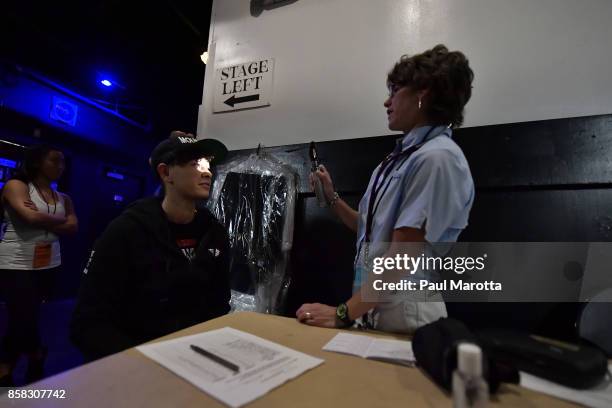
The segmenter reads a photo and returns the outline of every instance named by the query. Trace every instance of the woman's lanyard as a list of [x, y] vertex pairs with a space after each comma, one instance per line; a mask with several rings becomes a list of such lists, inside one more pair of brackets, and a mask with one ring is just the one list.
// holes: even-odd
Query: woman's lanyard
[[[367, 265], [368, 259], [369, 245], [371, 237], [374, 216], [377, 210], [381, 200], [390, 184], [390, 179], [387, 180], [396, 163], [402, 158], [399, 168], [410, 156], [424, 145], [428, 141], [428, 137], [436, 127], [432, 126], [425, 135], [422, 142], [398, 153], [392, 153], [385, 158], [381, 164], [376, 174], [370, 193], [368, 204], [368, 209], [366, 217], [365, 239], [360, 243], [360, 249], [363, 242], [366, 244], [364, 261]], [[434, 137], [436, 137], [444, 133], [446, 129], [439, 134]]]
[[[47, 214], [51, 214], [50, 204], [49, 203], [38, 187], [35, 183], [32, 183], [35, 189], [40, 197], [45, 203], [47, 206]], [[53, 212], [52, 216], [56, 214], [57, 208], [58, 197], [56, 197], [56, 193], [52, 188], [51, 191], [53, 199]], [[49, 236], [48, 235], [48, 231], [46, 229], [45, 231], [45, 237]]]

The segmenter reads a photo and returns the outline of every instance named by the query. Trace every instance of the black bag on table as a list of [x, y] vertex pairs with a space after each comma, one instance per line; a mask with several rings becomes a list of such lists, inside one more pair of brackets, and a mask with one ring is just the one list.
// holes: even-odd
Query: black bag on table
[[511, 363], [520, 370], [551, 381], [570, 387], [578, 389], [586, 389], [601, 383], [608, 370], [608, 361], [605, 354], [596, 347], [583, 344], [573, 344], [530, 334], [504, 329], [482, 329], [477, 332], [478, 337], [490, 357], [497, 361]]
[[442, 318], [437, 321], [421, 327], [417, 329], [412, 340], [412, 345], [417, 364], [439, 385], [450, 392], [452, 387], [452, 375], [457, 366], [457, 347], [459, 343], [468, 342], [482, 346], [483, 376], [488, 383], [491, 394], [496, 392], [501, 382], [519, 383], [518, 371], [512, 367], [492, 361], [488, 356], [477, 337], [460, 321], [449, 318]]

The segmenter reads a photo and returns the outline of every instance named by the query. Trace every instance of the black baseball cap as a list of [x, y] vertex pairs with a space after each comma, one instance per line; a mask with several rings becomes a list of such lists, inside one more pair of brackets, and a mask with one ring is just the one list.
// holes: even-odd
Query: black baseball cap
[[227, 155], [228, 151], [225, 145], [221, 142], [215, 139], [205, 138], [199, 140], [186, 135], [165, 139], [156, 146], [151, 154], [150, 161], [151, 166], [154, 172], [160, 163], [173, 164], [182, 164], [192, 160], [204, 157], [211, 157], [211, 165], [216, 165], [223, 161]]

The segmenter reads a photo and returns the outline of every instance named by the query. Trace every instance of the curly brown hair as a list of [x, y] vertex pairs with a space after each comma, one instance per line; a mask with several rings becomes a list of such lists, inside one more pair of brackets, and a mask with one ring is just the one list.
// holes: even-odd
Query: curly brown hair
[[403, 55], [388, 74], [387, 85], [408, 86], [416, 91], [429, 89], [424, 105], [428, 119], [435, 124], [452, 125], [457, 128], [463, 124], [464, 114], [464, 108], [471, 96], [472, 83], [475, 75], [469, 65], [469, 61], [462, 52], [456, 51], [450, 52], [445, 45], [437, 45], [433, 48], [415, 56]]

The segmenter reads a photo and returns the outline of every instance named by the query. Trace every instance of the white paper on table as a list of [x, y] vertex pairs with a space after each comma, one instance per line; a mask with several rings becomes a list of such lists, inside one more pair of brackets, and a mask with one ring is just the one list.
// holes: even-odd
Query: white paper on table
[[[529, 374], [521, 371], [520, 376], [520, 385], [526, 388], [553, 396], [558, 398], [585, 405], [589, 407], [598, 408], [608, 408], [612, 407], [612, 380], [608, 374], [602, 383], [593, 388], [585, 390], [579, 390], [563, 386], [558, 384]], [[612, 364], [608, 364], [609, 373], [612, 369]]]
[[368, 359], [372, 359], [379, 360], [412, 366], [415, 362], [415, 358], [413, 352], [411, 342], [407, 341], [388, 339], [381, 339], [373, 338], [368, 336], [345, 333], [339, 333], [323, 347], [323, 351], [329, 351], [359, 356]]
[[[220, 401], [232, 407], [239, 407], [256, 399], [282, 384], [323, 363], [324, 361], [250, 334], [228, 327], [220, 329], [137, 347], [139, 351]], [[236, 373], [220, 364], [197, 353], [189, 347], [193, 344], [240, 367], [240, 372]]]

